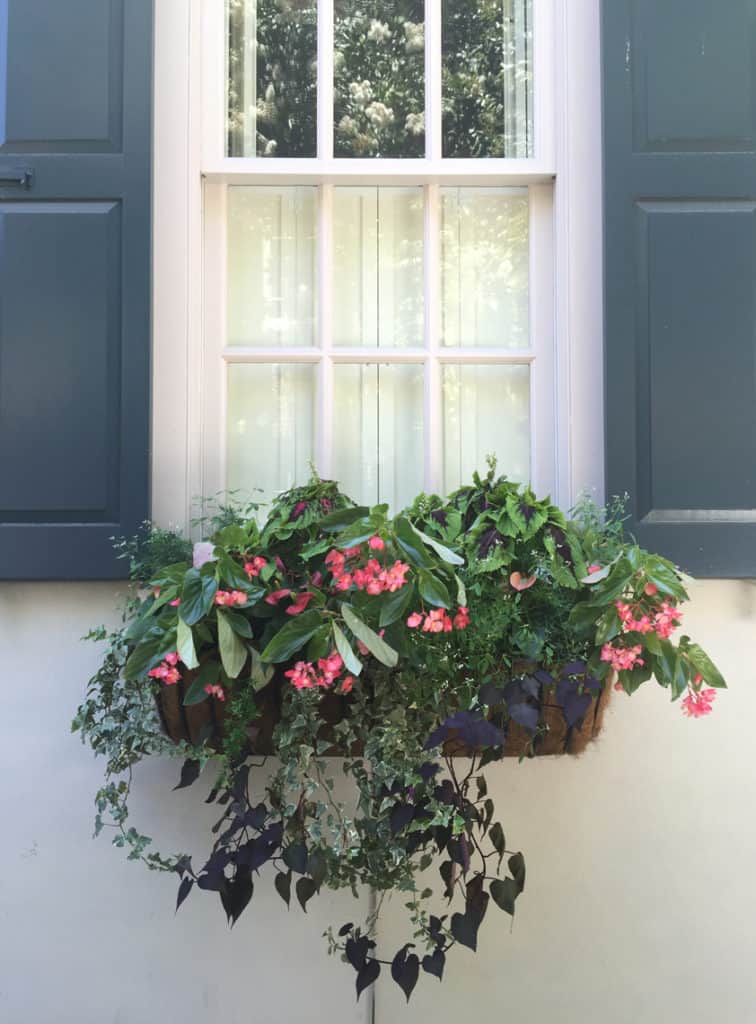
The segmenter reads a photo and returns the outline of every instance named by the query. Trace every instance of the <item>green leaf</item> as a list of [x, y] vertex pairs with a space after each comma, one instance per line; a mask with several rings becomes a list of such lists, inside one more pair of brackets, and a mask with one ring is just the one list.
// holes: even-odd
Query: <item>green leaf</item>
[[688, 598], [686, 591], [672, 565], [657, 556], [649, 556], [644, 567], [648, 580], [656, 585], [661, 592], [671, 596], [680, 601], [684, 601]]
[[368, 507], [356, 507], [334, 511], [319, 521], [318, 525], [320, 529], [326, 532], [338, 532], [343, 530], [357, 521], [368, 516], [370, 511]]
[[341, 608], [345, 623], [357, 639], [361, 641], [376, 658], [383, 664], [391, 668], [395, 667], [398, 662], [398, 653], [392, 648], [358, 617], [349, 605], [342, 603]]
[[418, 586], [419, 592], [424, 601], [434, 606], [449, 609], [451, 602], [448, 590], [444, 583], [431, 573], [422, 569], [418, 575]]
[[216, 563], [218, 574], [225, 584], [232, 589], [242, 590], [249, 594], [251, 602], [259, 599], [265, 592], [263, 588], [252, 583], [242, 567], [224, 551], [216, 549], [218, 557]]
[[281, 628], [271, 640], [261, 654], [262, 661], [268, 664], [276, 664], [288, 660], [308, 642], [322, 624], [322, 619], [319, 612], [311, 610], [294, 617]]
[[237, 678], [247, 659], [247, 649], [233, 629], [224, 610], [218, 610], [218, 638], [221, 660], [224, 670], [231, 679]]
[[251, 639], [253, 635], [252, 627], [250, 622], [245, 616], [238, 612], [226, 609], [223, 613], [231, 627], [237, 635], [246, 639]]
[[198, 569], [191, 569], [186, 574], [181, 596], [181, 604], [179, 608], [179, 617], [188, 625], [194, 625], [207, 615], [213, 605], [214, 598], [217, 591], [217, 584], [214, 578], [208, 575], [202, 575]]
[[333, 622], [333, 634], [336, 648], [343, 661], [347, 672], [355, 676], [359, 676], [362, 672], [363, 666], [360, 660], [358, 659], [345, 635], [337, 623]]
[[192, 630], [193, 629], [179, 618], [177, 630], [177, 649], [181, 662], [189, 669], [194, 669], [198, 667], [198, 660], [196, 654]]
[[689, 666], [678, 653], [675, 659], [672, 681], [672, 700], [676, 700], [687, 690]]
[[259, 691], [269, 683], [273, 676], [275, 671], [273, 667], [264, 663], [258, 651], [250, 645], [248, 648], [251, 659], [251, 672], [250, 676], [255, 692]]
[[461, 607], [467, 607], [467, 599], [465, 586], [459, 576], [455, 574], [454, 578], [457, 585], [457, 604]]
[[161, 631], [150, 631], [142, 642], [131, 653], [124, 666], [124, 679], [128, 681], [140, 678], [161, 661], [164, 655], [175, 649], [175, 635], [172, 631], [168, 633]]
[[223, 528], [217, 536], [216, 541], [217, 545], [244, 551], [250, 541], [246, 530], [241, 526], [237, 524], [232, 524]]
[[218, 685], [221, 677], [221, 667], [217, 661], [209, 661], [202, 665], [186, 693], [183, 702], [185, 706], [192, 706], [203, 702], [208, 696], [204, 689], [206, 685]]
[[410, 524], [418, 537], [422, 540], [424, 544], [430, 547], [441, 557], [443, 561], [451, 565], [460, 566], [465, 564], [464, 558], [454, 552], [434, 538], [426, 534]]
[[369, 519], [361, 518], [352, 525], [348, 527], [335, 538], [335, 546], [344, 549], [351, 547], [356, 547], [367, 541], [375, 534], [376, 530], [375, 525], [371, 523]]
[[706, 684], [714, 688], [728, 688], [725, 680], [713, 662], [702, 648], [696, 644], [691, 644], [687, 649], [687, 653], [691, 663], [698, 674], [702, 675]]
[[381, 628], [386, 627], [397, 621], [402, 617], [408, 606], [414, 590], [413, 585], [406, 585], [381, 601], [379, 624]]
[[395, 538], [407, 557], [416, 565], [425, 568], [432, 569], [436, 567], [436, 563], [428, 553], [418, 532], [406, 518], [401, 516], [396, 518], [393, 525]]

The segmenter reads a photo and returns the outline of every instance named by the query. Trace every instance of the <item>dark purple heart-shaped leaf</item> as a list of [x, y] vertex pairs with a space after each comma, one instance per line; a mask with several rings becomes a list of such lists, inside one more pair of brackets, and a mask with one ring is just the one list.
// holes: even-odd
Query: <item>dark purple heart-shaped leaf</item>
[[398, 952], [392, 963], [391, 970], [391, 976], [404, 993], [408, 1003], [418, 980], [419, 974], [419, 959], [416, 954], [408, 954], [408, 948], [406, 947]]
[[436, 977], [441, 981], [443, 977], [446, 957], [444, 951], [440, 949], [436, 949], [431, 955], [427, 955], [423, 958], [422, 965], [424, 971]]
[[358, 1002], [363, 991], [377, 980], [380, 974], [381, 965], [378, 960], [372, 959], [366, 962], [363, 967], [359, 970], [356, 981], [356, 989]]

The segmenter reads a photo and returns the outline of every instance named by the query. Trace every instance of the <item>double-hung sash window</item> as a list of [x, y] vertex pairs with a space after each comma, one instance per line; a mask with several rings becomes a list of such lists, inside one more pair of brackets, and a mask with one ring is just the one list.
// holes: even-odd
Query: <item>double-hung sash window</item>
[[360, 502], [386, 501], [397, 510], [421, 490], [449, 493], [495, 455], [501, 472], [552, 494], [556, 487], [557, 437], [554, 310], [554, 4], [548, 0], [216, 0], [203, 6], [204, 331], [200, 423], [203, 491], [262, 491], [265, 497], [306, 478], [311, 464]]

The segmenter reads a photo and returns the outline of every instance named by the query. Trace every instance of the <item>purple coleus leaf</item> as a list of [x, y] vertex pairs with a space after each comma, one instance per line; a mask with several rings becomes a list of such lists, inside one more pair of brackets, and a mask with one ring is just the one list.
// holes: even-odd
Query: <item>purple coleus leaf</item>
[[428, 750], [441, 745], [447, 740], [451, 738], [458, 740], [470, 748], [492, 747], [501, 746], [505, 741], [504, 733], [485, 719], [481, 714], [467, 711], [459, 711], [446, 719], [444, 723], [430, 735], [423, 749]]

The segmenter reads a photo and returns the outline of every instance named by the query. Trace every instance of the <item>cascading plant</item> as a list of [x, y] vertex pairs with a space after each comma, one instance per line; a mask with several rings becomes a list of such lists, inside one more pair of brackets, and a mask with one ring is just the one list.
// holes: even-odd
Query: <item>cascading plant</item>
[[[531, 756], [582, 735], [612, 686], [629, 694], [653, 677], [694, 717], [706, 714], [723, 679], [704, 651], [685, 636], [673, 641], [686, 595], [683, 577], [674, 566], [623, 538], [620, 518], [583, 503], [569, 520], [547, 500], [497, 475], [494, 468], [445, 500], [423, 494], [403, 513], [391, 518], [386, 507], [360, 508], [329, 482], [315, 478], [275, 499], [263, 526], [248, 512], [207, 519], [208, 539], [193, 546], [158, 529], [127, 549], [138, 585], [119, 630], [90, 634], [108, 647], [72, 727], [106, 760], [105, 783], [97, 795], [96, 833], [109, 826], [131, 858], [179, 876], [177, 907], [196, 889], [216, 892], [232, 925], [249, 905], [264, 869], [288, 908], [293, 895], [304, 911], [321, 888], [375, 891], [378, 903], [367, 919], [327, 930], [328, 947], [355, 969], [357, 996], [386, 968], [409, 999], [422, 971], [441, 980], [452, 947], [477, 948], [478, 931], [491, 903], [511, 916], [525, 885], [525, 858], [509, 847], [483, 772], [506, 754]], [[207, 799], [221, 808], [200, 867], [185, 853], [163, 856], [127, 820], [133, 766], [151, 755], [181, 758], [179, 789], [196, 783], [211, 762], [215, 770]], [[387, 958], [378, 947], [377, 922], [384, 896], [398, 893], [409, 912], [406, 942]], [[351, 782], [353, 799], [338, 799], [336, 778]], [[273, 752], [281, 767], [258, 770]]]

